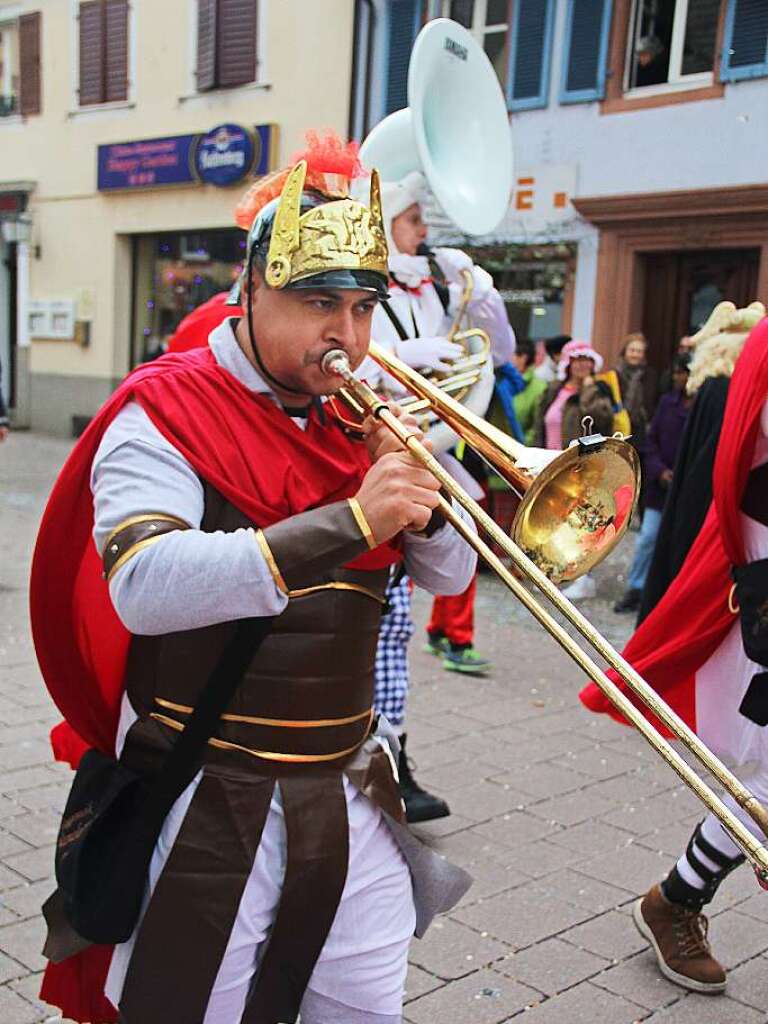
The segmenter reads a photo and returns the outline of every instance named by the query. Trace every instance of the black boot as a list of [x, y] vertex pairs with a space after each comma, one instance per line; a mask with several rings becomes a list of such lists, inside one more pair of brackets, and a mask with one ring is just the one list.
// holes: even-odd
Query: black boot
[[613, 610], [616, 613], [621, 613], [635, 611], [639, 608], [642, 592], [640, 589], [627, 589], [621, 598], [614, 603]]
[[400, 738], [401, 747], [398, 766], [399, 784], [400, 792], [406, 808], [406, 818], [409, 823], [422, 822], [447, 816], [451, 813], [448, 805], [443, 799], [427, 792], [415, 782], [405, 749], [407, 735], [403, 734]]

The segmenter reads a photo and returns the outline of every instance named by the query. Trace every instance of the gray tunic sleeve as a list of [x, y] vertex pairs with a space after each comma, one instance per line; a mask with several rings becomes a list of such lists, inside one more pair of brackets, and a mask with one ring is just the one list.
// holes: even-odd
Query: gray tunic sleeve
[[[405, 534], [405, 569], [415, 584], [433, 594], [453, 595], [462, 594], [473, 578], [478, 558], [475, 552], [450, 524], [446, 523], [429, 538], [414, 534]], [[465, 521], [472, 523], [471, 517], [454, 501], [453, 506]]]
[[158, 431], [141, 408], [133, 402], [121, 411], [106, 431], [93, 462], [91, 484], [94, 500], [94, 540], [101, 555], [110, 532], [133, 515], [152, 513], [172, 515], [187, 522], [193, 529], [169, 533], [131, 558], [110, 580], [110, 595], [117, 614], [132, 633], [150, 635], [195, 628], [238, 618], [280, 614], [288, 600], [276, 585], [251, 530], [205, 533], [199, 529], [204, 509], [203, 486], [188, 462]]

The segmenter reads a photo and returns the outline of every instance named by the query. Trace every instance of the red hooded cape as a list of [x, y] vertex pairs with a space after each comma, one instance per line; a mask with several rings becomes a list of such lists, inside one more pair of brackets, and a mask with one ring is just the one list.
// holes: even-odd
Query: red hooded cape
[[[128, 401], [138, 401], [160, 432], [182, 453], [198, 474], [255, 523], [264, 527], [297, 513], [355, 495], [370, 464], [365, 446], [350, 440], [330, 417], [323, 425], [314, 409], [303, 432], [267, 396], [256, 396], [217, 363], [208, 347], [178, 355], [168, 355], [133, 372], [103, 406], [73, 450], [55, 484], [44, 513], [33, 558], [30, 593], [32, 630], [37, 656], [46, 685], [66, 721], [51, 732], [55, 756], [76, 765], [83, 751], [90, 747], [113, 752], [123, 688], [123, 675], [130, 636], [115, 614], [92, 537], [93, 519], [90, 475], [93, 459], [105, 430]], [[61, 1008], [65, 1017], [102, 1024], [116, 1019], [116, 1013], [102, 993], [112, 948], [91, 947], [82, 953], [47, 969], [40, 997]], [[359, 557], [351, 565], [372, 570], [396, 562], [401, 556], [396, 546], [388, 543]]]
[[[634, 633], [622, 655], [694, 730], [696, 726], [695, 701], [695, 674], [724, 640], [735, 618], [727, 606], [731, 585], [730, 566], [744, 563], [745, 557], [738, 510], [753, 458], [761, 411], [768, 396], [768, 317], [753, 329], [738, 359], [732, 376], [713, 473], [713, 500], [701, 530], [681, 570], [659, 604]], [[609, 714], [623, 724], [627, 724], [594, 683], [588, 684], [579, 695], [588, 710]], [[662, 734], [670, 737], [670, 733], [621, 682], [620, 687]], [[608, 674], [617, 683], [620, 680], [612, 669]]]

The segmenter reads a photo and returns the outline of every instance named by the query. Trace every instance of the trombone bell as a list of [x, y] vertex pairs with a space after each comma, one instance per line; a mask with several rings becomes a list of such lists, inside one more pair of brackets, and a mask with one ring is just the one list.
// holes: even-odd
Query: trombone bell
[[511, 537], [553, 582], [568, 582], [587, 572], [610, 553], [626, 531], [638, 496], [640, 473], [638, 456], [634, 448], [623, 440], [596, 436], [580, 439], [570, 448], [556, 456], [532, 481], [526, 491], [512, 526]]
[[626, 440], [598, 435], [582, 438], [561, 453], [525, 447], [456, 401], [452, 396], [372, 341], [368, 352], [376, 362], [427, 405], [523, 498], [511, 529], [512, 538], [553, 582], [565, 584], [584, 574], [611, 552], [627, 530], [639, 493], [640, 467], [636, 451]]

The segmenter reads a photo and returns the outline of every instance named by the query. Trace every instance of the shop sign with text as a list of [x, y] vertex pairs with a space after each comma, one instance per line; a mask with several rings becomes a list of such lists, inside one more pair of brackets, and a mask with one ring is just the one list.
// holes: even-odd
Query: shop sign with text
[[251, 131], [238, 125], [226, 124], [217, 126], [207, 133], [174, 136], [109, 144], [98, 146], [98, 191], [129, 190], [206, 183], [221, 187], [234, 184], [251, 174], [255, 176], [262, 175], [272, 169], [278, 127], [271, 124], [257, 126]]

